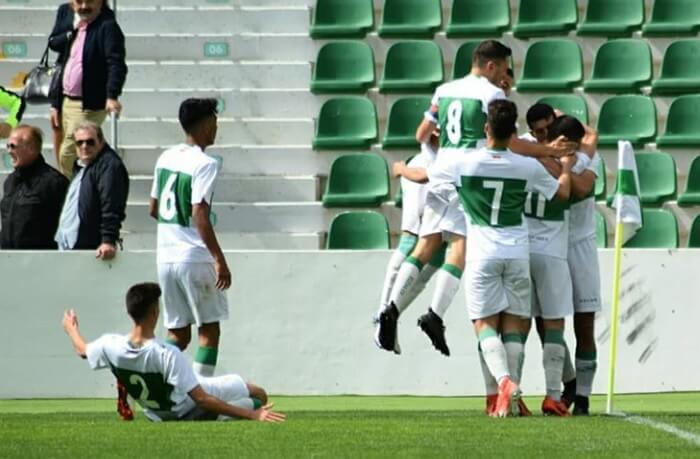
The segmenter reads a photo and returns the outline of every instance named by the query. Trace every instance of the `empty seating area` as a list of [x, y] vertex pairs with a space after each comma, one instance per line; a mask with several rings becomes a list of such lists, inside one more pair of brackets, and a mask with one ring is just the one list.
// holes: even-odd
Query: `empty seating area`
[[[694, 160], [700, 151], [700, 82], [700, 2], [685, 0], [235, 0], [155, 0], [151, 6], [135, 0], [120, 0], [118, 18], [126, 36], [130, 71], [122, 101], [125, 107], [120, 131], [120, 149], [133, 179], [125, 238], [126, 248], [154, 248], [154, 226], [148, 218], [146, 205], [153, 164], [164, 147], [181, 141], [176, 108], [185, 97], [211, 95], [220, 100], [220, 130], [212, 153], [221, 158], [222, 173], [216, 196], [217, 229], [229, 249], [287, 249], [349, 248], [358, 246], [345, 236], [331, 240], [329, 231], [336, 216], [369, 210], [383, 215], [395, 243], [401, 212], [394, 205], [399, 183], [388, 176], [391, 163], [417, 153], [415, 130], [437, 84], [468, 74], [474, 47], [485, 38], [498, 38], [512, 47], [516, 86], [511, 97], [519, 106], [521, 129], [525, 129], [524, 113], [529, 105], [541, 100], [599, 129], [604, 168], [595, 188], [602, 225], [608, 232], [598, 243], [611, 245], [614, 213], [605, 204], [615, 188], [617, 139], [635, 143], [645, 206], [669, 213], [677, 223], [677, 242], [685, 247], [700, 205], [700, 163]], [[0, 85], [16, 87], [21, 72], [29, 70], [40, 57], [58, 4], [52, 0], [0, 0]], [[49, 132], [45, 106], [30, 108], [24, 120]], [[47, 141], [45, 156], [54, 161]], [[645, 176], [642, 167], [655, 172]]]

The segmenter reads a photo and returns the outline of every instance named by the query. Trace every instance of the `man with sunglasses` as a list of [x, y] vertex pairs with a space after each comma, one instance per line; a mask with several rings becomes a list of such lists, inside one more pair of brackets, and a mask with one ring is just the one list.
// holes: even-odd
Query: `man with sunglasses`
[[55, 238], [60, 250], [95, 250], [96, 257], [105, 260], [113, 259], [116, 254], [116, 246], [120, 238], [121, 224], [125, 217], [125, 211], [129, 187], [128, 173], [120, 157], [105, 141], [101, 127], [95, 123], [86, 121], [77, 125], [73, 134], [78, 157], [73, 166], [73, 180], [70, 185], [60, 218], [59, 227]]
[[3, 187], [3, 195], [0, 205], [2, 228], [0, 232], [0, 248], [16, 250], [53, 250], [57, 248], [54, 237], [58, 224], [59, 216], [68, 185], [68, 180], [55, 169], [46, 163], [41, 153], [43, 141], [41, 132], [38, 128], [27, 125], [19, 125], [10, 133], [7, 149], [14, 170], [5, 180]]

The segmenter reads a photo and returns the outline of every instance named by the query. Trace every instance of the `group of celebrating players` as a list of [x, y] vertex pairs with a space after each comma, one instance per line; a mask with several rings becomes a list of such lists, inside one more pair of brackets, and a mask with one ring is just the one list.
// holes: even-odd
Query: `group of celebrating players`
[[[469, 75], [439, 86], [415, 134], [422, 151], [408, 163], [394, 163], [393, 174], [401, 179], [403, 194], [402, 236], [389, 262], [377, 314], [374, 342], [382, 349], [401, 354], [397, 332], [398, 318], [436, 275], [435, 287], [428, 311], [418, 319], [418, 325], [442, 354], [451, 355], [445, 337], [445, 314], [458, 291], [464, 271], [468, 313], [479, 341], [478, 350], [486, 392], [486, 413], [496, 417], [532, 415], [521, 398], [520, 384], [524, 359], [524, 347], [534, 317], [542, 348], [546, 393], [541, 409], [545, 415], [567, 416], [588, 414], [591, 389], [597, 365], [594, 325], [595, 313], [601, 310], [599, 271], [596, 238], [594, 187], [600, 160], [597, 150], [597, 133], [573, 117], [538, 102], [527, 110], [528, 133], [517, 137], [517, 107], [506, 99], [513, 84], [513, 74], [508, 63], [512, 50], [496, 40], [485, 40], [475, 48]], [[576, 340], [575, 357], [573, 361], [564, 339], [565, 318], [572, 315]]]

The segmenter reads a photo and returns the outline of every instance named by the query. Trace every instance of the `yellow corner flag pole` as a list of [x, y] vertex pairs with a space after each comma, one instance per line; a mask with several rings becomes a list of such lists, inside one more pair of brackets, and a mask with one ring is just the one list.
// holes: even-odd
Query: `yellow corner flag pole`
[[623, 222], [617, 220], [615, 235], [614, 270], [611, 316], [611, 331], [610, 344], [608, 389], [606, 414], [612, 414], [613, 406], [615, 375], [617, 353], [618, 331], [619, 301], [621, 266]]

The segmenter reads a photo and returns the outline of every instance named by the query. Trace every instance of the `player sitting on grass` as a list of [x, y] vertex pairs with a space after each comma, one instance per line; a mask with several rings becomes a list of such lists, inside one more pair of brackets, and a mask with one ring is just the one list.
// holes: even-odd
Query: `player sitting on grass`
[[498, 396], [489, 414], [500, 417], [519, 413], [520, 389], [511, 376], [519, 373], [519, 364], [523, 360], [524, 346], [522, 342], [506, 347], [503, 341], [508, 335], [521, 333], [522, 321], [530, 321], [530, 279], [528, 233], [523, 214], [527, 192], [538, 192], [548, 199], [568, 200], [571, 186], [570, 171], [574, 157], [568, 156], [562, 159], [563, 170], [558, 180], [553, 178], [538, 161], [511, 153], [507, 148], [516, 131], [517, 109], [513, 103], [505, 100], [494, 100], [489, 104], [486, 129], [487, 147], [463, 156], [451, 169], [452, 182], [456, 186], [469, 223], [469, 237], [467, 241], [467, 301], [469, 317], [473, 322], [483, 356], [491, 375], [498, 383]]
[[285, 420], [285, 415], [272, 411], [272, 404], [267, 404], [267, 393], [260, 387], [244, 382], [240, 376], [233, 374], [217, 377], [204, 377], [196, 374], [182, 352], [177, 347], [162, 342], [154, 337], [160, 311], [159, 300], [162, 291], [156, 283], [141, 283], [131, 287], [126, 294], [126, 310], [135, 324], [128, 335], [107, 334], [87, 344], [79, 330], [77, 314], [72, 310], [65, 311], [62, 325], [70, 338], [77, 355], [87, 360], [92, 369], [109, 369], [144, 410], [147, 417], [153, 421], [218, 419], [241, 418], [269, 422], [279, 422]]

